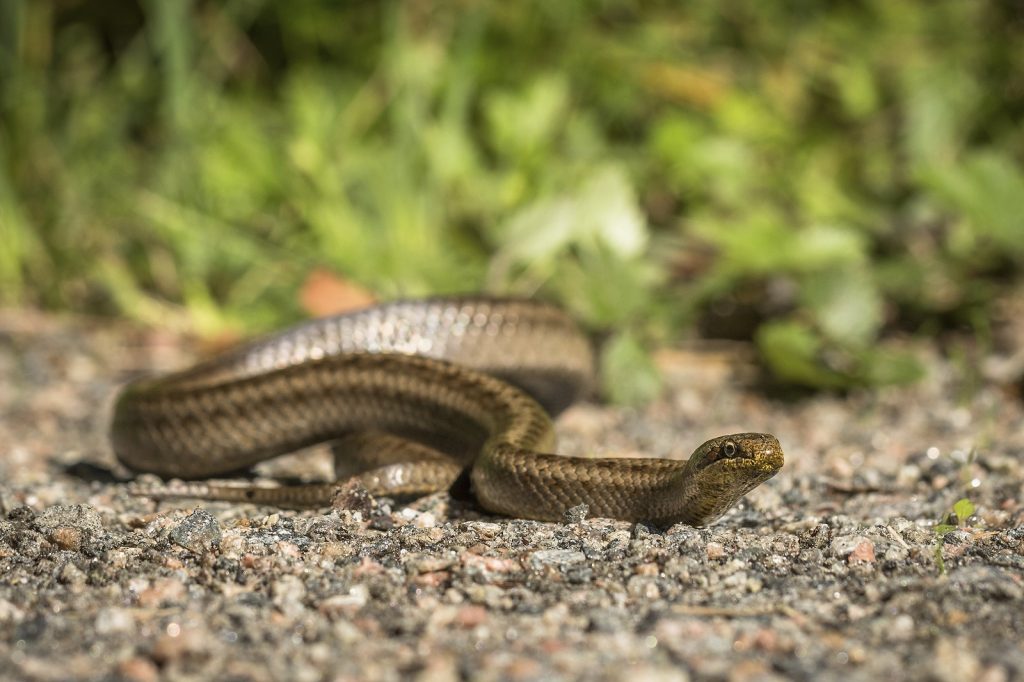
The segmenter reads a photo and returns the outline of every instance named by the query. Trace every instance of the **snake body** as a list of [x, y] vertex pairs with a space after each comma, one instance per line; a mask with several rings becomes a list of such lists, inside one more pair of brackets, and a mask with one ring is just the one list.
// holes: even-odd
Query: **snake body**
[[[776, 473], [783, 464], [783, 451], [774, 435], [753, 433], [720, 436], [703, 443], [688, 460], [567, 457], [555, 454], [552, 419], [591, 385], [593, 360], [588, 341], [568, 315], [549, 304], [513, 299], [449, 298], [391, 302], [361, 311], [308, 322], [183, 371], [126, 385], [117, 398], [111, 429], [112, 444], [120, 461], [135, 471], [191, 479], [223, 475], [307, 445], [338, 439], [336, 463], [376, 493], [421, 494], [448, 487], [461, 471], [468, 469], [473, 493], [482, 508], [502, 515], [556, 521], [571, 507], [586, 503], [591, 515], [668, 525], [679, 522], [702, 526], [718, 518], [750, 490]], [[183, 495], [284, 504], [314, 505], [330, 503], [337, 484], [240, 489], [199, 483], [148, 489], [155, 497]]]

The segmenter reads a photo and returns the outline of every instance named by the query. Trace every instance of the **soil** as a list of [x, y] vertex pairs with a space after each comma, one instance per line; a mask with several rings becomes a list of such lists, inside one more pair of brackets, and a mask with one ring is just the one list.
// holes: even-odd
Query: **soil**
[[[200, 352], [188, 339], [110, 323], [13, 311], [0, 314], [0, 673], [3, 679], [439, 680], [641, 679], [645, 680], [894, 679], [1001, 681], [1024, 678], [1024, 406], [1013, 383], [994, 383], [966, 361], [951, 362], [925, 349], [928, 377], [911, 388], [772, 398], [754, 381], [744, 347], [672, 349], [657, 355], [667, 381], [664, 397], [641, 411], [590, 403], [573, 407], [558, 423], [563, 453], [638, 453], [683, 458], [705, 438], [734, 431], [771, 431], [786, 450], [786, 468], [710, 528], [657, 528], [572, 514], [561, 524], [494, 517], [441, 493], [417, 501], [369, 500], [360, 508], [295, 511], [228, 503], [156, 502], [127, 493], [132, 474], [117, 463], [105, 438], [110, 404], [119, 384], [139, 374], [187, 366]], [[258, 467], [259, 478], [314, 480], [331, 476], [324, 450], [315, 449]]]

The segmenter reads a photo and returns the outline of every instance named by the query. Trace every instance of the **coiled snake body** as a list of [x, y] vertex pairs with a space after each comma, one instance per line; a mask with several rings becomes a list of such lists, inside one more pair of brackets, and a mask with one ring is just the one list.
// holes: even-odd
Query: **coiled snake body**
[[[587, 503], [591, 515], [668, 525], [679, 522], [702, 526], [718, 518], [747, 492], [776, 473], [783, 464], [783, 451], [774, 435], [750, 433], [722, 436], [703, 443], [688, 460], [565, 457], [555, 454], [552, 418], [580, 396], [591, 381], [593, 359], [586, 339], [566, 313], [548, 304], [511, 299], [460, 298], [392, 302], [361, 311], [306, 323], [178, 373], [128, 384], [117, 398], [110, 435], [119, 460], [133, 470], [189, 479], [222, 475], [310, 444], [334, 440], [339, 477], [354, 476], [376, 494], [423, 494], [448, 487], [468, 466], [473, 494], [484, 509], [504, 515], [558, 521], [569, 508]], [[242, 500], [292, 506], [329, 504], [338, 489], [337, 483], [260, 488], [188, 483], [177, 486], [151, 486], [140, 491], [155, 497], [182, 496]]]

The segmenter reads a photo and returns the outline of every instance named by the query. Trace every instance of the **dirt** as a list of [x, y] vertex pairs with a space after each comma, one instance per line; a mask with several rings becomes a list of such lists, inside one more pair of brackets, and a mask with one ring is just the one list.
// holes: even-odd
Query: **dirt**
[[[182, 338], [114, 324], [20, 311], [0, 313], [0, 672], [4, 679], [456, 680], [623, 679], [682, 680], [849, 679], [1006, 680], [1024, 678], [1024, 408], [1016, 389], [925, 349], [928, 377], [914, 387], [778, 399], [753, 382], [743, 351], [690, 347], [658, 354], [668, 384], [663, 398], [639, 412], [590, 402], [573, 408], [558, 422], [564, 453], [637, 453], [683, 458], [706, 437], [740, 430], [776, 433], [788, 456], [784, 470], [709, 529], [677, 525], [667, 530], [575, 514], [561, 524], [498, 518], [441, 493], [409, 504], [380, 498], [360, 508], [296, 512], [256, 506], [182, 501], [157, 503], [127, 493], [132, 474], [118, 465], [106, 441], [106, 419], [118, 384], [140, 373], [181, 367], [196, 358], [196, 346]], [[324, 451], [314, 450], [259, 467], [259, 476], [316, 479], [330, 475]]]

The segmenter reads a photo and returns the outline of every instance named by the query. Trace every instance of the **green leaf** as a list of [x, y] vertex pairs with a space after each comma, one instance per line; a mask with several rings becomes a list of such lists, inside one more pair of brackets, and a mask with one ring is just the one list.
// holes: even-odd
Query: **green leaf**
[[792, 249], [790, 257], [796, 270], [806, 271], [865, 262], [869, 246], [865, 235], [851, 228], [838, 225], [818, 224], [794, 233]]
[[802, 283], [802, 292], [805, 302], [814, 313], [821, 329], [830, 338], [847, 347], [864, 347], [874, 340], [882, 321], [882, 299], [873, 281], [865, 268], [824, 269], [807, 277]]
[[523, 261], [550, 259], [571, 245], [581, 245], [588, 248], [605, 247], [623, 259], [635, 257], [641, 254], [647, 243], [647, 227], [631, 185], [623, 169], [613, 163], [598, 167], [588, 175], [575, 191], [537, 200], [514, 214], [499, 232], [499, 239], [507, 256]]
[[834, 65], [831, 70], [831, 75], [843, 106], [849, 115], [856, 118], [863, 118], [874, 112], [878, 106], [880, 98], [880, 93], [869, 65], [865, 61], [853, 60], [841, 60]]
[[964, 132], [969, 129], [967, 123], [975, 114], [976, 109], [983, 98], [979, 96], [978, 85], [962, 68], [947, 63], [928, 68], [907, 70], [905, 77], [907, 81], [904, 93], [907, 121], [904, 127], [906, 148], [911, 161], [916, 167], [925, 169], [952, 165], [964, 141]]
[[553, 277], [553, 286], [573, 315], [591, 327], [604, 328], [621, 328], [649, 315], [656, 288], [663, 278], [660, 269], [648, 259], [638, 258], [626, 260], [607, 248], [582, 249], [578, 260], [563, 259]]
[[513, 272], [524, 270], [535, 280], [545, 281], [565, 266], [564, 257], [573, 248], [584, 257], [590, 254], [605, 254], [622, 263], [637, 261], [647, 249], [648, 229], [634, 192], [624, 170], [615, 164], [604, 164], [590, 171], [573, 191], [536, 200], [515, 213], [496, 230], [496, 240], [500, 246], [491, 280], [507, 286]]
[[653, 400], [658, 394], [662, 387], [660, 376], [649, 354], [635, 336], [629, 331], [623, 331], [611, 338], [602, 349], [601, 358], [601, 369], [605, 390], [612, 401], [618, 404], [629, 405], [639, 405]]
[[953, 505], [953, 511], [957, 518], [961, 523], [972, 516], [975, 512], [975, 506], [968, 498], [962, 498]]
[[763, 179], [763, 174], [758, 172], [756, 156], [748, 143], [709, 131], [701, 119], [673, 113], [659, 120], [655, 126], [649, 144], [652, 153], [665, 165], [669, 181], [673, 186], [686, 195], [699, 199], [709, 195], [724, 205], [741, 205]]
[[499, 237], [504, 257], [516, 262], [525, 262], [534, 264], [538, 261], [550, 260], [572, 243], [577, 229], [577, 213], [575, 203], [571, 197], [559, 196], [552, 198], [545, 198], [533, 202], [517, 212], [500, 228]]
[[576, 197], [577, 217], [577, 239], [588, 240], [605, 247], [622, 259], [629, 259], [641, 255], [647, 244], [648, 236], [645, 218], [640, 209], [631, 183], [624, 169], [616, 164], [606, 164], [595, 169], [582, 186]]
[[946, 204], [961, 214], [967, 222], [967, 228], [956, 233], [952, 246], [962, 257], [970, 257], [986, 241], [1020, 260], [1024, 258], [1024, 174], [1013, 159], [997, 151], [981, 151], [970, 156], [961, 164], [944, 168], [936, 168], [922, 173], [922, 179]]
[[[924, 370], [911, 355], [884, 348], [849, 349], [834, 343], [829, 343], [811, 328], [798, 321], [766, 322], [757, 332], [756, 341], [767, 365], [778, 378], [786, 382], [818, 388], [836, 388], [907, 383], [919, 378]], [[826, 365], [826, 357], [832, 361]]]
[[558, 76], [541, 76], [522, 92], [509, 92], [494, 94], [485, 101], [485, 113], [492, 143], [499, 152], [511, 158], [523, 160], [544, 150], [565, 121], [569, 103], [568, 87], [564, 79]]
[[784, 381], [807, 386], [839, 388], [849, 385], [849, 379], [842, 374], [831, 370], [823, 366], [820, 359], [823, 344], [820, 338], [812, 330], [797, 322], [782, 321], [766, 323], [757, 331], [756, 342], [766, 362], [775, 375]]
[[864, 349], [861, 355], [861, 363], [863, 368], [861, 373], [862, 383], [871, 386], [894, 385], [903, 385], [912, 383], [922, 378], [925, 373], [925, 369], [919, 361], [910, 354], [886, 348], [872, 348]]
[[752, 92], [735, 90], [722, 100], [721, 104], [715, 111], [716, 121], [727, 133], [738, 138], [761, 142], [782, 141], [792, 130], [777, 113], [770, 98], [760, 97]]
[[780, 212], [770, 208], [763, 208], [741, 218], [723, 219], [713, 215], [698, 216], [692, 223], [693, 233], [718, 246], [721, 252], [717, 267], [737, 277], [781, 272], [804, 273], [857, 264], [865, 262], [868, 245], [863, 235], [851, 229], [836, 225], [818, 224], [797, 230]]
[[7, 157], [0, 145], [0, 240], [5, 246], [0, 251], [0, 302], [9, 304], [18, 300], [24, 285], [22, 267], [27, 262], [30, 253], [38, 247], [34, 243], [37, 238], [27, 219], [6, 174]]

